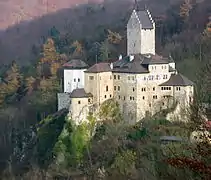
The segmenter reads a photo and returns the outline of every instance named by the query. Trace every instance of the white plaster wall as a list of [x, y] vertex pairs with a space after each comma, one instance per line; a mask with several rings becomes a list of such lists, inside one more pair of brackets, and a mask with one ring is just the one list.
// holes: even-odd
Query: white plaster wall
[[[71, 93], [74, 89], [79, 88], [84, 88], [84, 71], [87, 69], [64, 69], [64, 92], [68, 92]], [[79, 83], [78, 80], [78, 79], [80, 79]]]
[[175, 62], [171, 62], [170, 64], [169, 62], [169, 66], [173, 68], [173, 69], [177, 69], [176, 68]]
[[155, 55], [155, 29], [142, 29], [141, 32], [141, 45], [140, 50], [141, 48], [141, 54], [146, 54], [150, 53], [154, 55]]

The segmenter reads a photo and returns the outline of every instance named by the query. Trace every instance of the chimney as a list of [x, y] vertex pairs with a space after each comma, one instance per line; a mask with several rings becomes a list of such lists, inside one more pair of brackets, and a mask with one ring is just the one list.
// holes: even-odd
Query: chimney
[[123, 60], [121, 59], [123, 58], [121, 54], [119, 56], [119, 60]]
[[134, 55], [130, 55], [129, 58], [130, 58], [130, 62], [134, 60]]
[[111, 70], [113, 70], [113, 63], [111, 63], [110, 66]]

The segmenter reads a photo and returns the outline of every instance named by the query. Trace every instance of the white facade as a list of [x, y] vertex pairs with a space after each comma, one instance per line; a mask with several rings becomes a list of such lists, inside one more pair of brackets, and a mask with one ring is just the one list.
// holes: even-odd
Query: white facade
[[147, 15], [151, 22], [153, 26], [153, 28], [143, 28], [141, 20], [138, 16], [137, 12], [134, 10], [128, 22], [127, 27], [127, 55], [134, 54], [151, 54], [155, 55], [155, 24], [153, 20], [149, 11], [146, 11]]
[[84, 88], [84, 71], [87, 69], [64, 69], [64, 92], [66, 92], [71, 93], [74, 89], [79, 88]]

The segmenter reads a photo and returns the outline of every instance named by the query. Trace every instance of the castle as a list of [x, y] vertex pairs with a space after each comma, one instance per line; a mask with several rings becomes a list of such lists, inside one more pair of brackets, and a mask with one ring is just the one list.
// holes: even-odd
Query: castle
[[149, 11], [147, 10], [141, 11], [133, 10], [133, 11], [127, 24], [127, 56], [125, 57], [120, 56], [116, 61], [110, 63], [106, 62], [97, 63], [90, 67], [84, 62], [78, 59], [74, 59], [65, 64], [64, 65], [64, 93], [58, 93], [58, 111], [64, 107], [69, 108], [69, 116], [77, 123], [79, 123], [86, 119], [89, 112], [96, 111], [103, 102], [113, 97], [119, 104], [125, 119], [131, 122], [136, 122], [142, 119], [149, 114], [155, 114], [161, 110], [167, 108], [176, 101], [176, 103], [174, 112], [168, 115], [168, 119], [180, 118], [184, 117], [181, 113], [184, 108], [188, 107], [189, 103], [193, 100], [194, 87], [194, 83], [176, 71], [175, 63], [171, 57], [164, 57], [160, 56], [155, 53], [155, 24]]

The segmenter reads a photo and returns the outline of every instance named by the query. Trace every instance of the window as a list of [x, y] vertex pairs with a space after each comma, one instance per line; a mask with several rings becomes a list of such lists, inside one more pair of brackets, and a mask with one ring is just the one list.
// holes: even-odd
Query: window
[[134, 96], [133, 99], [134, 100], [135, 100]]
[[153, 95], [153, 99], [157, 99], [157, 95]]
[[155, 87], [153, 87], [153, 91], [155, 91]]
[[112, 97], [111, 93], [110, 95], [110, 99]]
[[134, 93], [135, 89], [133, 86], [133, 91]]
[[116, 86], [114, 86], [114, 90], [116, 91]]
[[120, 91], [120, 86], [118, 86], [118, 91]]
[[80, 78], [78, 78], [78, 82], [80, 82]]
[[142, 88], [142, 91], [146, 91], [146, 88]]
[[120, 80], [120, 75], [118, 75], [118, 80]]
[[167, 75], [163, 75], [163, 79], [167, 79], [169, 77]]
[[144, 82], [146, 79], [146, 77], [144, 77]]
[[179, 91], [181, 90], [180, 87], [176, 87], [176, 90]]
[[123, 99], [125, 100], [125, 95]]
[[81, 104], [80, 100], [79, 102], [78, 100], [78, 104]]
[[128, 76], [128, 80], [130, 80], [130, 76]]
[[74, 82], [76, 82], [76, 79], [74, 77]]
[[106, 91], [108, 91], [108, 86], [106, 86]]
[[161, 90], [171, 90], [171, 87], [161, 87]]
[[120, 99], [121, 99], [120, 95], [119, 98]]
[[114, 75], [114, 79], [116, 79], [116, 75]]
[[151, 103], [150, 102], [149, 107], [151, 107]]
[[104, 97], [106, 98], [108, 96], [105, 95]]
[[88, 103], [92, 102], [91, 101], [89, 97], [88, 99]]
[[89, 76], [89, 79], [92, 80], [94, 79], [94, 76]]
[[145, 98], [143, 95], [142, 99], [144, 100]]
[[133, 82], [134, 81], [134, 77], [132, 77]]

